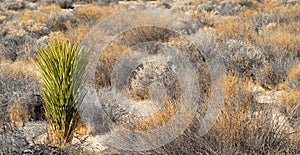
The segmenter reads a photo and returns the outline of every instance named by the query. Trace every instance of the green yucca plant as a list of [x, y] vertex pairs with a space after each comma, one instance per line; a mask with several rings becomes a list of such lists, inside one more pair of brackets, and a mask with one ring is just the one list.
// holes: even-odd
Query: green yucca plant
[[45, 112], [49, 125], [49, 140], [56, 145], [62, 146], [71, 141], [76, 126], [79, 119], [79, 115], [76, 107], [79, 106], [85, 96], [85, 92], [82, 86], [86, 76], [85, 72], [88, 61], [87, 54], [88, 56], [88, 51], [68, 41], [57, 41], [55, 42], [50, 42], [48, 46], [39, 50], [37, 56], [35, 63], [39, 70], [41, 75], [42, 91], [42, 96], [45, 102]]

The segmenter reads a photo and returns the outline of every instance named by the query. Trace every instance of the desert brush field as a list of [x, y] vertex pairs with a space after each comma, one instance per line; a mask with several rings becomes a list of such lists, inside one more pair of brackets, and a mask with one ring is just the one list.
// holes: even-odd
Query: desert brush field
[[0, 154], [114, 154], [300, 154], [300, 0], [295, 0], [136, 0], [27, 0], [0, 0]]

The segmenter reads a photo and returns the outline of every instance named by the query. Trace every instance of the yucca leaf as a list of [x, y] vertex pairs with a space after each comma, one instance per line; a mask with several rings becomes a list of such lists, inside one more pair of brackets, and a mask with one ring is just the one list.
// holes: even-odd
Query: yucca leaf
[[58, 142], [62, 145], [66, 142], [68, 142], [71, 138], [78, 120], [78, 116], [77, 107], [82, 101], [86, 93], [82, 86], [82, 83], [85, 82], [86, 75], [85, 71], [88, 60], [88, 50], [79, 47], [68, 41], [59, 42], [57, 41], [55, 42], [50, 42], [46, 48], [40, 49], [37, 53], [37, 58], [35, 64], [39, 70], [41, 74], [42, 90], [42, 96], [45, 102], [45, 106], [46, 116], [48, 120], [50, 126], [55, 133]]

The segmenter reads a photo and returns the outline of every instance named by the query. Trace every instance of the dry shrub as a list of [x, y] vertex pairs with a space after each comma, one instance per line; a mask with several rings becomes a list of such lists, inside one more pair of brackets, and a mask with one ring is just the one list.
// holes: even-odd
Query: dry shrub
[[[288, 24], [289, 22], [298, 21], [299, 23], [299, 16], [300, 10], [297, 8], [299, 8], [299, 4], [295, 4], [297, 5], [281, 5], [273, 8], [272, 12], [266, 12], [269, 13], [274, 14], [275, 21], [278, 23], [286, 23]], [[263, 5], [262, 7], [264, 7]]]
[[90, 4], [86, 5], [84, 5], [76, 9], [76, 23], [73, 23], [73, 21], [67, 21], [63, 24], [66, 26], [67, 31], [65, 31], [65, 38], [69, 38], [68, 39], [73, 41], [76, 43], [80, 43], [84, 38], [88, 32], [92, 29], [92, 25], [93, 25], [102, 20], [108, 16], [120, 10], [121, 9], [117, 7], [113, 8], [106, 7], [102, 7], [98, 5]]
[[300, 142], [300, 102], [300, 91], [298, 90], [289, 90], [291, 91], [286, 91], [281, 93], [278, 95], [278, 99], [279, 101], [277, 105], [278, 107], [281, 111], [283, 113], [288, 117], [291, 123], [295, 130], [294, 140], [297, 142]]
[[223, 40], [225, 38], [236, 39], [243, 40], [249, 38], [249, 36], [251, 36], [252, 25], [252, 21], [239, 17], [227, 16], [229, 17], [224, 17], [217, 23], [213, 26], [220, 34], [219, 34], [218, 38]]
[[77, 16], [76, 16], [79, 23], [84, 23], [88, 22], [92, 24], [94, 24], [98, 21], [102, 20], [103, 19], [109, 15], [118, 11], [120, 11], [120, 8], [117, 7], [113, 9], [108, 7], [102, 7], [98, 5], [90, 4], [77, 8], [79, 9], [75, 10], [77, 11]]
[[57, 5], [51, 4], [53, 5], [44, 5], [41, 7], [41, 11], [47, 14], [53, 13], [58, 14], [60, 12], [61, 8]]
[[203, 154], [281, 154], [296, 154], [300, 152], [297, 147], [299, 140], [297, 140], [294, 130], [289, 126], [289, 122], [284, 115], [283, 115], [275, 109], [271, 107], [264, 107], [267, 105], [262, 105], [256, 102], [252, 93], [247, 91], [248, 85], [252, 85], [254, 82], [250, 79], [243, 79], [233, 73], [227, 77], [226, 82], [227, 90], [225, 98], [225, 106], [222, 110], [213, 128], [204, 136], [199, 136], [197, 133], [198, 127], [196, 121], [180, 136], [170, 143], [157, 149], [144, 153], [153, 154], [188, 154], [192, 153]]
[[49, 34], [49, 41], [63, 41], [67, 39], [67, 38], [63, 32], [61, 31], [56, 31], [58, 32], [53, 32]]
[[20, 20], [21, 19], [23, 21], [27, 21], [34, 20], [35, 22], [42, 23], [47, 23], [50, 19], [50, 15], [54, 15], [57, 16], [61, 9], [60, 8], [58, 5], [45, 5], [41, 7], [40, 10], [24, 10], [21, 14]]
[[278, 100], [280, 101], [278, 105], [281, 110], [289, 116], [292, 118], [293, 122], [299, 122], [300, 118], [300, 65], [296, 65], [298, 66], [292, 67], [290, 70], [289, 68], [287, 80], [284, 82], [279, 84], [279, 86], [278, 86], [280, 90], [283, 90], [283, 92], [278, 95]]
[[66, 30], [66, 38], [67, 38], [74, 41], [74, 42], [79, 43], [83, 40], [87, 33], [91, 30], [91, 26], [90, 26], [87, 24], [80, 24], [79, 26], [75, 27], [69, 28], [67, 32]]
[[292, 68], [288, 71], [288, 78], [291, 79], [299, 81], [300, 75], [300, 65], [299, 65], [297, 66], [296, 66]]
[[192, 9], [193, 11], [193, 17], [202, 23], [203, 25], [211, 27], [217, 22], [217, 19], [215, 15], [214, 16], [214, 12], [209, 12], [202, 10], [197, 9], [196, 11], [196, 9]]
[[111, 81], [110, 80], [110, 73], [112, 70], [115, 63], [115, 62], [119, 56], [121, 56], [125, 55], [127, 51], [127, 47], [123, 45], [114, 44], [110, 44], [106, 49], [107, 50], [103, 51], [99, 59], [100, 62], [104, 62], [97, 66], [96, 70], [96, 74], [95, 79], [97, 83], [98, 88], [102, 88], [110, 85]]
[[279, 25], [275, 28], [271, 29], [268, 29], [268, 27], [263, 31], [261, 35], [255, 35], [255, 44], [260, 46], [261, 47], [268, 46], [266, 47], [271, 46], [271, 49], [274, 50], [278, 51], [279, 50], [290, 54], [292, 53], [297, 54], [297, 53], [300, 49], [299, 41], [300, 39], [300, 34], [296, 33], [299, 29], [299, 23], [293, 23], [291, 24], [285, 24]]
[[27, 118], [26, 118], [28, 114], [27, 115], [27, 110], [22, 106], [20, 104], [21, 101], [19, 100], [17, 100], [12, 106], [10, 109], [10, 120], [11, 122], [16, 124], [17, 126], [22, 127], [24, 126], [24, 122], [25, 122]]
[[76, 128], [75, 129], [74, 133], [80, 135], [81, 136], [88, 135], [89, 134], [87, 126], [80, 120], [79, 121]]
[[298, 114], [297, 114], [300, 120], [300, 110], [299, 112], [300, 104], [300, 92], [299, 90], [297, 91], [287, 91], [282, 93], [278, 95], [279, 101], [280, 99], [280, 103], [279, 105], [285, 108], [285, 110], [292, 112], [292, 111], [297, 110], [298, 110]]
[[278, 6], [282, 5], [283, 1], [281, 0], [276, 1], [268, 0], [263, 0], [265, 1], [261, 1], [261, 3], [256, 3], [255, 7], [255, 11], [256, 10], [260, 12], [273, 13], [277, 10], [275, 10]]
[[38, 10], [26, 10], [21, 13], [20, 20], [21, 20], [26, 23], [33, 21], [35, 22], [33, 23], [40, 23], [44, 24], [50, 29], [53, 31], [66, 30], [68, 27], [68, 22], [70, 22], [72, 20], [73, 16], [74, 15], [70, 12], [62, 10], [61, 9], [59, 6], [55, 5], [44, 5]]
[[40, 23], [48, 23], [46, 22], [50, 19], [48, 19], [48, 15], [39, 11], [40, 10], [24, 10], [21, 14], [20, 19], [25, 22], [28, 21], [26, 22], [33, 20]]
[[279, 84], [278, 87], [279, 90], [290, 90], [294, 89], [299, 90], [300, 88], [300, 65], [297, 65], [291, 68], [287, 71], [287, 76], [288, 74], [287, 80]]
[[122, 126], [129, 129], [139, 131], [152, 130], [158, 127], [159, 126], [164, 126], [175, 114], [179, 106], [179, 103], [176, 102], [171, 100], [170, 97], [166, 97], [165, 104], [166, 104], [164, 108], [160, 109], [156, 112], [152, 114], [150, 115], [152, 116], [141, 117], [133, 118], [133, 122], [134, 126], [129, 126], [132, 124], [122, 124], [122, 122], [116, 122], [118, 123]]
[[62, 30], [66, 30], [67, 28], [67, 21], [72, 20], [70, 19], [63, 19], [66, 17], [61, 17], [63, 16], [59, 13], [62, 11], [60, 7], [56, 5], [46, 5], [41, 8], [41, 12], [47, 15], [48, 20], [46, 24], [47, 24], [48, 27], [52, 29], [52, 31]]
[[27, 59], [22, 61], [20, 60], [13, 62], [12, 63], [6, 60], [2, 60], [1, 63], [0, 67], [0, 71], [3, 75], [5, 74], [10, 78], [16, 78], [16, 77], [24, 79], [34, 78], [38, 77], [38, 74], [32, 62], [32, 61]]
[[246, 42], [263, 48], [277, 51], [281, 50], [285, 52], [290, 52], [294, 53], [298, 52], [300, 48], [298, 42], [300, 38], [299, 33], [299, 15], [300, 13], [298, 4], [294, 5], [289, 5], [283, 6], [282, 3], [284, 2], [274, 1], [264, 1], [261, 3], [254, 3], [253, 9], [248, 9], [244, 11], [240, 12], [238, 16], [231, 16], [221, 17], [221, 19], [212, 26], [220, 33], [218, 37], [219, 39], [223, 40], [227, 38], [231, 39], [235, 39], [242, 40]]
[[225, 101], [225, 106], [212, 130], [213, 137], [215, 138], [215, 148], [219, 154], [238, 153], [246, 154], [251, 153], [257, 154], [290, 153], [297, 153], [297, 144], [290, 140], [294, 133], [290, 126], [288, 125], [289, 121], [285, 117], [285, 116], [272, 107], [267, 107], [256, 102], [254, 99], [252, 94], [248, 92], [246, 86], [249, 80], [242, 80], [233, 75], [234, 76], [228, 76], [226, 83], [227, 89]]

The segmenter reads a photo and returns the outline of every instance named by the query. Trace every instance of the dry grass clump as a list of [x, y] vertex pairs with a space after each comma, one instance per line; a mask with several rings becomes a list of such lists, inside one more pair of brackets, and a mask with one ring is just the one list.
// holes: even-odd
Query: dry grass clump
[[116, 122], [118, 123], [122, 126], [129, 129], [137, 131], [141, 131], [152, 130], [159, 127], [159, 126], [163, 126], [174, 116], [180, 105], [174, 101], [171, 100], [170, 97], [166, 97], [165, 103], [165, 107], [150, 115], [152, 116], [141, 117], [133, 118], [132, 122], [130, 122], [134, 124], [122, 124], [122, 122]]
[[279, 106], [285, 109], [285, 112], [289, 113], [293, 115], [298, 118], [299, 121], [300, 117], [300, 91], [298, 90], [296, 91], [287, 91], [282, 93], [278, 95], [279, 100], [280, 100]]
[[296, 66], [291, 68], [288, 72], [288, 77], [286, 81], [282, 83], [278, 86], [280, 90], [283, 90], [283, 92], [278, 95], [278, 98], [279, 102], [277, 105], [281, 110], [282, 111], [290, 118], [291, 122], [295, 122], [294, 123], [295, 128], [298, 128], [299, 132], [300, 122], [299, 124], [300, 118], [300, 86], [299, 82], [300, 74], [300, 70], [299, 65]]
[[89, 132], [87, 127], [80, 119], [75, 129], [74, 133], [80, 135], [80, 136], [89, 135]]
[[297, 146], [298, 144], [291, 140], [296, 136], [294, 130], [288, 125], [289, 121], [285, 119], [285, 116], [272, 107], [265, 109], [265, 105], [261, 105], [255, 101], [252, 94], [246, 91], [244, 86], [246, 81], [241, 80], [234, 76], [229, 76], [227, 80], [226, 79], [227, 90], [225, 102], [226, 105], [212, 130], [212, 133], [216, 141], [215, 147], [218, 153], [225, 154], [232, 152], [245, 154], [251, 153], [258, 154], [297, 153]]
[[75, 42], [79, 44], [84, 38], [87, 34], [92, 28], [89, 24], [80, 24], [80, 25], [73, 27], [67, 29], [69, 30], [65, 32], [65, 34], [66, 38], [67, 38], [74, 41]]
[[30, 11], [32, 10], [24, 10], [21, 14], [20, 19], [25, 22], [28, 21], [26, 22], [33, 20], [40, 23], [46, 23], [49, 19], [48, 20], [48, 15], [44, 13], [42, 13], [38, 10]]
[[34, 20], [36, 22], [42, 23], [46, 23], [51, 19], [48, 17], [53, 16], [58, 16], [59, 13], [61, 9], [58, 5], [44, 5], [38, 10], [24, 10], [21, 14], [20, 18], [21, 20], [26, 22], [27, 21]]
[[288, 71], [288, 77], [290, 80], [294, 80], [299, 81], [300, 77], [300, 65], [298, 65], [292, 68]]
[[292, 89], [297, 90], [299, 90], [300, 86], [300, 65], [296, 65], [296, 66], [290, 68], [287, 72], [287, 77], [286, 81], [282, 82], [283, 83], [278, 84], [278, 89], [281, 90], [294, 90]]
[[26, 10], [22, 11], [20, 16], [20, 20], [26, 23], [34, 21], [34, 23], [36, 23], [45, 24], [50, 30], [55, 31], [62, 30], [66, 30], [68, 25], [68, 22], [72, 20], [73, 16], [73, 15], [71, 12], [67, 13], [69, 12], [63, 10], [57, 5], [45, 5], [38, 9], [40, 10]]
[[76, 20], [80, 23], [89, 23], [94, 24], [103, 19], [109, 15], [118, 11], [120, 11], [121, 8], [117, 7], [116, 8], [102, 7], [98, 5], [93, 4], [90, 4], [79, 7], [76, 11]]
[[192, 14], [195, 19], [199, 20], [199, 22], [206, 26], [211, 27], [216, 23], [217, 23], [217, 16], [215, 16], [215, 13], [210, 11], [205, 11], [205, 9], [199, 10], [200, 9], [195, 10], [197, 9], [193, 9], [193, 14]]
[[28, 116], [27, 111], [23, 106], [21, 106], [19, 102], [20, 102], [22, 101], [18, 100], [11, 106], [10, 111], [10, 121], [20, 127], [23, 127], [25, 122], [28, 118], [25, 118]]
[[20, 127], [22, 127], [25, 125], [25, 121], [40, 121], [45, 119], [44, 114], [43, 104], [41, 100], [38, 95], [31, 95], [27, 96], [17, 97], [13, 103], [10, 107], [9, 111], [9, 115], [10, 121]]
[[271, 50], [281, 50], [294, 53], [299, 51], [299, 45], [298, 43], [300, 35], [299, 34], [299, 8], [299, 4], [282, 6], [282, 2], [277, 1], [275, 2], [268, 1], [264, 1], [261, 3], [255, 3], [253, 9], [248, 9], [244, 11], [240, 12], [238, 16], [225, 16], [220, 18], [213, 26], [219, 33], [218, 38], [224, 40], [225, 38], [242, 40], [248, 43], [261, 47], [271, 48]]
[[299, 29], [299, 22], [292, 22], [294, 23], [286, 24], [282, 24], [278, 25], [274, 23], [267, 24], [266, 27], [262, 30], [261, 35], [259, 35], [255, 36], [255, 44], [259, 46], [260, 47], [270, 47], [271, 50], [281, 51], [286, 53], [291, 54], [297, 55], [300, 48], [299, 42], [300, 38]]
[[295, 134], [293, 136], [295, 137], [295, 141], [298, 142], [300, 142], [300, 138], [299, 140], [300, 134], [300, 91], [298, 90], [290, 90], [283, 92], [277, 96], [279, 101], [276, 105], [282, 113], [284, 113], [287, 117], [291, 123], [291, 124], [295, 130]]
[[0, 71], [2, 75], [6, 74], [8, 78], [21, 78], [25, 80], [28, 79], [32, 78], [36, 78], [39, 76], [37, 76], [38, 74], [31, 60], [20, 60], [13, 62], [8, 62], [10, 61], [3, 59], [5, 60], [1, 60], [0, 69]]
[[124, 46], [125, 45], [112, 44], [110, 45], [109, 45], [105, 51], [103, 51], [99, 59], [99, 62], [103, 62], [96, 67], [96, 75], [95, 79], [99, 88], [103, 88], [110, 85], [111, 83], [110, 77], [110, 73], [112, 70], [115, 63], [115, 62], [119, 56], [121, 56], [125, 55], [128, 47]]
[[175, 140], [168, 144], [157, 149], [143, 152], [144, 153], [152, 154], [156, 153], [163, 154], [169, 154], [174, 153], [183, 154], [187, 153], [208, 154], [295, 154], [299, 153], [298, 146], [299, 141], [297, 131], [293, 129], [293, 124], [289, 124], [291, 120], [286, 118], [284, 114], [280, 112], [274, 107], [270, 106], [270, 107], [256, 102], [253, 93], [248, 91], [248, 86], [254, 83], [252, 79], [244, 79], [234, 74], [229, 74], [226, 80], [226, 87], [225, 106], [222, 110], [216, 122], [210, 131], [202, 137], [198, 134], [199, 122], [201, 125], [201, 120], [194, 120], [193, 122], [187, 130]]
[[240, 17], [236, 16], [227, 16], [229, 17], [224, 17], [217, 23], [213, 26], [217, 31], [219, 31], [221, 36], [219, 36], [217, 37], [235, 39], [242, 40], [245, 38], [247, 38], [248, 39], [251, 33], [252, 25], [250, 20], [244, 19]]
[[[208, 30], [214, 31], [214, 36], [221, 48], [217, 50], [224, 51], [225, 64], [229, 73], [226, 82], [226, 88], [225, 104], [215, 125], [205, 136], [200, 137], [197, 133], [197, 120], [180, 136], [173, 142], [154, 151], [155, 153], [180, 154], [187, 154], [191, 151], [206, 154], [299, 154], [300, 108], [300, 65], [292, 66], [297, 64], [300, 53], [300, 14], [299, 3], [289, 3], [284, 0], [275, 1], [271, 0], [258, 1], [240, 0], [225, 1], [219, 0], [210, 1], [198, 0], [190, 0], [186, 2], [195, 5], [191, 7], [193, 16]], [[35, 51], [37, 40], [46, 38], [44, 42], [60, 40], [73, 40], [79, 44], [85, 36], [97, 22], [122, 9], [118, 7], [113, 8], [103, 7], [93, 4], [78, 6], [71, 10], [63, 10], [57, 5], [44, 5], [38, 10], [22, 10], [17, 20], [4, 22], [5, 26], [9, 27], [6, 32], [1, 33], [3, 45], [0, 45], [4, 50], [0, 52], [5, 58], [0, 57], [0, 95], [1, 103], [6, 104], [13, 101], [12, 106], [8, 106], [10, 120], [18, 126], [24, 126], [24, 121], [30, 119], [25, 101], [18, 99], [11, 99], [15, 92], [19, 93], [23, 91], [36, 91], [30, 80], [37, 78], [32, 62], [26, 58], [29, 54], [24, 51]], [[181, 49], [181, 37], [166, 38], [162, 35], [156, 35], [165, 32], [157, 31], [155, 35], [149, 33], [150, 31], [140, 30], [142, 37], [137, 29], [136, 34], [129, 32], [119, 38], [119, 40], [108, 46], [99, 59], [101, 63], [97, 69], [96, 80], [101, 88], [111, 85], [110, 73], [118, 57], [126, 56], [128, 47], [144, 40], [173, 42], [174, 47]], [[150, 130], [156, 127], [165, 125], [175, 114], [178, 103], [167, 101], [166, 107], [149, 117], [141, 117], [134, 120], [134, 126], [119, 122], [123, 127], [138, 131]], [[263, 93], [268, 90], [283, 90], [276, 97], [276, 103], [271, 106], [256, 102], [255, 93]], [[77, 126], [74, 132], [80, 135], [88, 134], [88, 128], [81, 122]], [[244, 8], [235, 10], [230, 8], [236, 6], [240, 4]], [[202, 9], [197, 8], [196, 4], [205, 4]], [[116, 115], [121, 115], [121, 110], [115, 110]], [[16, 59], [25, 54], [26, 59]], [[222, 6], [230, 5], [228, 9]]]
[[[2, 59], [0, 63], [0, 98], [1, 118], [9, 118], [10, 112], [15, 113], [19, 113], [19, 111], [23, 111], [24, 110], [28, 111], [27, 106], [24, 106], [25, 100], [25, 99], [30, 98], [30, 94], [37, 93], [38, 89], [37, 74], [35, 69], [30, 60], [22, 61], [18, 60], [14, 62], [11, 62], [5, 59]], [[14, 103], [19, 103], [11, 109], [10, 110], [11, 105], [16, 104]], [[15, 107], [20, 110], [13, 111], [14, 107]], [[17, 120], [22, 120], [20, 119], [24, 116], [20, 116]], [[22, 95], [22, 99], [18, 99], [21, 97]], [[25, 109], [20, 108], [20, 106], [24, 108]]]
[[59, 31], [55, 32], [53, 32], [49, 34], [49, 40], [47, 41], [51, 42], [58, 41], [63, 41], [68, 39], [66, 37], [64, 33], [65, 32]]
[[99, 6], [100, 5], [91, 4], [87, 4], [75, 9], [75, 16], [74, 21], [68, 21], [64, 23], [67, 28], [67, 29], [64, 33], [66, 38], [71, 40], [79, 44], [84, 38], [86, 35], [92, 28], [98, 22], [102, 20], [108, 16], [121, 10], [121, 8], [119, 7], [112, 8]]

